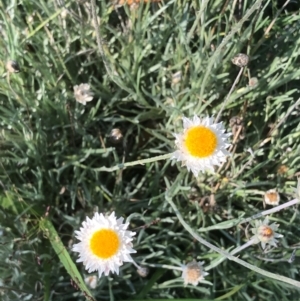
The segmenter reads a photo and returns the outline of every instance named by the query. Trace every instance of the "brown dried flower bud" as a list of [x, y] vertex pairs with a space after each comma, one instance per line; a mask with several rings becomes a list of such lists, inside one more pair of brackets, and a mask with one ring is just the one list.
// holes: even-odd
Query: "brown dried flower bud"
[[265, 249], [267, 244], [271, 246], [277, 247], [277, 238], [279, 238], [283, 237], [283, 235], [276, 233], [277, 229], [278, 229], [279, 225], [275, 223], [268, 225], [269, 221], [268, 218], [265, 218], [264, 221], [258, 220], [255, 221], [255, 227], [251, 229], [252, 233], [254, 234], [251, 239], [253, 239], [254, 243], [258, 243], [260, 242], [263, 249]]
[[184, 266], [183, 267], [182, 277], [184, 281], [184, 285], [191, 284], [195, 286], [204, 279], [205, 276], [209, 274], [203, 270], [203, 263], [205, 262], [198, 262], [194, 260], [193, 261]]
[[247, 66], [247, 65], [249, 61], [249, 56], [245, 54], [241, 53], [237, 54], [233, 59], [232, 57], [232, 63], [237, 66], [242, 68], [243, 67]]
[[249, 79], [249, 85], [250, 87], [254, 87], [258, 85], [258, 79], [255, 77], [253, 77]]
[[280, 196], [278, 192], [274, 189], [269, 189], [271, 190], [266, 191], [264, 195], [264, 200], [266, 204], [274, 206], [279, 205], [280, 200]]

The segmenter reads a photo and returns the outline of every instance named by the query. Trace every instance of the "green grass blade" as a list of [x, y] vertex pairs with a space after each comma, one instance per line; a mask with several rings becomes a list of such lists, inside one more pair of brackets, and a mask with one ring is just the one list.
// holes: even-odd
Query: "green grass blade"
[[75, 283], [85, 296], [87, 300], [95, 300], [87, 287], [84, 282], [81, 275], [62, 242], [59, 236], [52, 223], [46, 218], [41, 219], [39, 224], [44, 234], [49, 240], [53, 248], [57, 254], [61, 262]]

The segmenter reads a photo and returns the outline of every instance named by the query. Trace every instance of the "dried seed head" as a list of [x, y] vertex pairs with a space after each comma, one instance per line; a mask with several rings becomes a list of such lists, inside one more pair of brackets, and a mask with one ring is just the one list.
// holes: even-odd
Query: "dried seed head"
[[247, 65], [249, 61], [249, 56], [245, 54], [241, 53], [237, 54], [232, 60], [232, 63], [237, 66], [242, 68], [243, 67], [247, 66]]
[[[233, 137], [237, 140], [235, 141], [237, 141], [241, 140], [245, 138], [245, 130], [244, 123], [242, 118], [238, 116], [234, 116], [230, 119], [229, 123], [232, 130]], [[237, 137], [235, 136], [238, 135]]]
[[208, 273], [203, 270], [203, 266], [202, 266], [204, 262], [198, 262], [194, 260], [193, 261], [184, 266], [182, 270], [183, 271], [182, 276], [185, 285], [189, 284], [189, 283], [195, 286], [201, 281], [203, 280], [206, 275], [208, 275]]
[[116, 128], [112, 129], [109, 136], [111, 141], [116, 144], [120, 143], [123, 139], [123, 135], [121, 130], [119, 128]]
[[239, 126], [243, 125], [243, 121], [241, 117], [237, 116], [233, 116], [230, 120], [230, 122], [229, 120], [230, 127]]
[[83, 84], [83, 83], [78, 86], [79, 85], [76, 85], [73, 87], [74, 91], [74, 96], [77, 102], [82, 103], [80, 104], [86, 105], [86, 102], [88, 102], [92, 101], [94, 93], [90, 90], [90, 85], [88, 84]]
[[257, 86], [258, 82], [258, 79], [255, 77], [253, 77], [249, 79], [249, 85], [250, 87], [254, 87]]
[[251, 230], [254, 235], [253, 235], [251, 239], [253, 239], [254, 243], [258, 243], [260, 242], [263, 249], [265, 249], [267, 244], [271, 246], [277, 247], [277, 238], [280, 238], [284, 236], [275, 232], [278, 230], [279, 225], [275, 223], [268, 225], [269, 221], [268, 218], [265, 218], [264, 221], [258, 220], [255, 221], [255, 226]]
[[9, 60], [6, 64], [6, 68], [9, 73], [18, 73], [20, 72], [20, 68], [18, 63], [14, 60]]
[[149, 269], [145, 267], [140, 267], [137, 269], [137, 273], [142, 277], [146, 277], [149, 273]]
[[264, 195], [264, 200], [266, 204], [274, 206], [279, 204], [280, 198], [279, 194], [278, 193], [275, 189], [271, 189], [271, 190], [266, 191]]
[[278, 169], [277, 168], [277, 172], [279, 175], [283, 175], [287, 173], [289, 169], [288, 168], [286, 165], [280, 165]]

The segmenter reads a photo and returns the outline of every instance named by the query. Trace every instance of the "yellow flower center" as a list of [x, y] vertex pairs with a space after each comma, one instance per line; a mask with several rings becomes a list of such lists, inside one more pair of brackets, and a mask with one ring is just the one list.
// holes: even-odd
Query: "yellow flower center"
[[215, 152], [218, 142], [218, 140], [216, 134], [210, 129], [206, 127], [202, 126], [198, 126], [188, 129], [185, 135], [185, 145], [188, 151], [192, 156], [200, 158], [204, 158], [210, 156]]
[[106, 259], [111, 257], [116, 254], [118, 250], [120, 245], [120, 241], [118, 236], [116, 232], [110, 229], [103, 229], [96, 231], [92, 236], [90, 240], [90, 248], [93, 254], [103, 259]]

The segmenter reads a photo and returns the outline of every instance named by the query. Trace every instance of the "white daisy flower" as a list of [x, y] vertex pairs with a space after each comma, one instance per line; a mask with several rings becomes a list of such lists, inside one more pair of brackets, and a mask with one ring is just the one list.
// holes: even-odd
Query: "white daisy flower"
[[83, 83], [78, 86], [79, 85], [76, 85], [73, 87], [74, 91], [74, 96], [77, 102], [82, 103], [80, 104], [86, 105], [86, 102], [88, 102], [92, 101], [94, 93], [90, 90], [90, 85], [88, 84], [83, 84]]
[[91, 219], [87, 217], [79, 231], [75, 231], [76, 238], [80, 240], [79, 244], [74, 244], [72, 250], [79, 253], [79, 258], [76, 262], [83, 262], [86, 270], [90, 273], [98, 270], [99, 278], [100, 278], [103, 272], [107, 277], [110, 272], [119, 274], [119, 267], [123, 265], [123, 262], [131, 262], [133, 261], [130, 254], [136, 252], [132, 247], [132, 238], [135, 234], [135, 232], [127, 231], [128, 223], [123, 224], [123, 218], [116, 219], [114, 211], [110, 216], [106, 217], [101, 213], [95, 213], [94, 217]]
[[204, 277], [209, 274], [208, 273], [204, 271], [203, 266], [204, 262], [198, 262], [194, 260], [193, 261], [183, 266], [182, 271], [182, 277], [184, 281], [184, 284], [185, 286], [190, 283], [191, 284], [195, 286], [201, 281], [204, 280]]
[[195, 176], [198, 176], [199, 172], [203, 172], [209, 170], [214, 171], [213, 165], [219, 165], [226, 161], [226, 156], [231, 154], [225, 149], [231, 145], [228, 142], [228, 137], [232, 134], [226, 133], [222, 123], [214, 123], [214, 119], [209, 117], [202, 118], [202, 119], [195, 115], [192, 119], [182, 117], [184, 130], [182, 134], [174, 134], [176, 139], [175, 142], [177, 149], [173, 154], [171, 159], [175, 159], [178, 161], [182, 161], [182, 165], [187, 167], [187, 169], [192, 171]]

